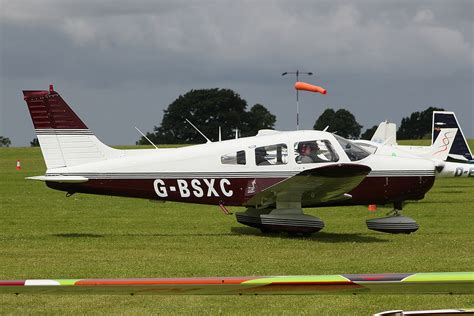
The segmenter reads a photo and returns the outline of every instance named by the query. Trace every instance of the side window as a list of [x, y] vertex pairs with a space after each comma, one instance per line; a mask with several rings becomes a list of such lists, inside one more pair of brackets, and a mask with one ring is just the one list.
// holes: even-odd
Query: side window
[[273, 165], [288, 164], [288, 150], [286, 144], [274, 144], [276, 145], [271, 145], [259, 147], [255, 148], [255, 159], [256, 165], [260, 166], [267, 165]]
[[239, 151], [228, 154], [221, 156], [221, 163], [224, 164], [234, 164], [245, 165], [246, 163], [246, 156], [245, 151], [241, 150], [243, 151]]
[[295, 161], [299, 164], [312, 163], [335, 162], [339, 160], [338, 156], [331, 144], [328, 140], [316, 140], [312, 141], [307, 141], [297, 142], [294, 144], [295, 156], [296, 156]]

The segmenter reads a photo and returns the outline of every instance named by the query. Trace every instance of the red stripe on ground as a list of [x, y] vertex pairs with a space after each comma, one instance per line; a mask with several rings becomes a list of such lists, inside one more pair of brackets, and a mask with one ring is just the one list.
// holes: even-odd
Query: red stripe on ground
[[25, 280], [0, 280], [0, 286], [24, 286], [25, 284]]

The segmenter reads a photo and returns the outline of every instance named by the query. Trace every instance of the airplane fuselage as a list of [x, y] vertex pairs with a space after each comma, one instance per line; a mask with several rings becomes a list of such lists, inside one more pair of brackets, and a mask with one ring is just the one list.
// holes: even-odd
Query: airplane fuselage
[[[332, 134], [318, 131], [298, 131], [294, 132], [277, 132], [266, 135], [229, 140], [173, 149], [143, 150], [124, 150], [118, 158], [70, 167], [48, 170], [46, 176], [78, 176], [87, 178], [88, 182], [78, 183], [70, 183], [46, 181], [48, 187], [72, 193], [87, 193], [206, 204], [214, 204], [255, 206], [255, 201], [249, 202], [256, 194], [269, 188], [306, 170], [334, 164], [355, 165], [364, 165], [371, 168], [370, 173], [357, 185], [346, 192], [351, 198], [334, 201], [330, 199], [315, 202], [309, 197], [301, 203], [305, 207], [324, 205], [350, 205], [383, 204], [399, 201], [421, 199], [434, 183], [434, 165], [429, 160], [369, 155], [357, 161], [351, 161], [345, 151]], [[328, 142], [337, 156], [337, 161], [301, 164], [297, 162], [298, 153], [294, 149], [296, 143], [316, 139]], [[276, 163], [272, 165], [258, 165], [255, 149], [277, 145], [285, 152], [280, 162], [276, 162], [277, 157], [271, 157]], [[224, 157], [232, 156], [235, 152], [245, 157], [245, 164], [236, 160], [225, 163]], [[318, 189], [310, 194], [318, 195]]]

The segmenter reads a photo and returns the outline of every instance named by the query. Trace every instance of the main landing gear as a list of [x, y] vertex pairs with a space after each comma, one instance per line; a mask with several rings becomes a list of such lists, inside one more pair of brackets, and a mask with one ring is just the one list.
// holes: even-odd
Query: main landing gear
[[401, 215], [402, 206], [402, 202], [394, 202], [394, 209], [389, 213], [387, 217], [366, 220], [367, 227], [371, 230], [388, 233], [397, 234], [402, 233], [409, 234], [418, 230], [419, 226], [416, 221], [411, 218], [407, 217]]
[[324, 222], [315, 216], [304, 214], [301, 208], [289, 208], [263, 209], [249, 208], [244, 212], [240, 212], [236, 213], [237, 221], [242, 224], [260, 229], [263, 233], [284, 232], [288, 233], [291, 236], [300, 236], [309, 237], [312, 233], [317, 232], [324, 227]]

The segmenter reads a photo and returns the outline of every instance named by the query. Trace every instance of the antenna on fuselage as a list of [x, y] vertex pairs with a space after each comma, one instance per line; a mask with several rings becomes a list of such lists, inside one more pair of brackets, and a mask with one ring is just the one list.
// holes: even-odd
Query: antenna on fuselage
[[222, 140], [221, 127], [220, 125], [218, 130], [219, 132], [219, 136], [218, 134], [219, 138], [219, 142], [223, 141]]
[[208, 138], [192, 123], [187, 119], [185, 120], [198, 132], [207, 140], [207, 144], [208, 143], [212, 142], [211, 143], [213, 142]]
[[159, 148], [139, 129], [135, 126], [135, 128], [147, 141], [157, 149]]
[[328, 124], [323, 130], [323, 132], [326, 132], [328, 130], [329, 126]]

